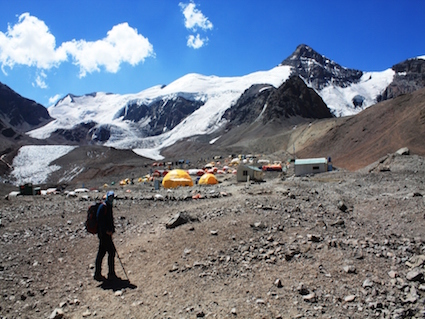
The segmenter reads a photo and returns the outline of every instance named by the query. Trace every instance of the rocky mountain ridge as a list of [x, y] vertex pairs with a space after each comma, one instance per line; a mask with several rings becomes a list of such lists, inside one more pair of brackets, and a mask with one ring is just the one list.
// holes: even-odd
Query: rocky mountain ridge
[[320, 54], [305, 44], [300, 44], [290, 56], [281, 62], [281, 65], [288, 65], [293, 67], [293, 74], [299, 76], [310, 86], [316, 90], [320, 90], [331, 84], [341, 87], [346, 87], [351, 84], [359, 82], [363, 74], [363, 71], [343, 67], [334, 61]]
[[[130, 144], [160, 149], [164, 158], [175, 159], [186, 157], [224, 155], [238, 152], [279, 153], [286, 158], [295, 147], [300, 156], [319, 156], [314, 143], [323, 143], [319, 151], [327, 150], [325, 156], [335, 153], [334, 159], [345, 158], [339, 165], [355, 169], [359, 167], [351, 165], [351, 161], [326, 146], [326, 141], [332, 132], [332, 143], [357, 134], [362, 138], [351, 137], [361, 146], [363, 140], [372, 140], [367, 134], [359, 134], [348, 129], [344, 136], [340, 131], [340, 123], [351, 121], [343, 118], [336, 118], [328, 103], [332, 100], [332, 87], [339, 90], [360, 88], [364, 91], [365, 85], [383, 76], [345, 68], [319, 54], [309, 47], [301, 45], [275, 69], [238, 78], [209, 77], [190, 74], [166, 86], [158, 86], [136, 95], [121, 96], [108, 93], [93, 93], [82, 96], [66, 95], [52, 110], [60, 110], [56, 120], [44, 119], [49, 124], [42, 126], [39, 130], [49, 126], [54, 128], [50, 137], [29, 139], [13, 148], [8, 148], [13, 142], [13, 134], [9, 138], [3, 134], [0, 139], [8, 141], [7, 147], [2, 147], [2, 153], [10, 164], [22, 144], [54, 144], [88, 146], [103, 146], [130, 150]], [[393, 67], [390, 74], [396, 74], [392, 83], [381, 91], [377, 99], [385, 99], [423, 86], [423, 60], [411, 59]], [[361, 110], [372, 97], [358, 94], [348, 100], [354, 109]], [[410, 107], [420, 110], [422, 94], [403, 99], [403, 109]], [[403, 130], [410, 133], [406, 145], [393, 144], [399, 147], [412, 145], [418, 155], [423, 151], [416, 143], [416, 138], [411, 130]], [[79, 121], [62, 126], [53, 124], [64, 118], [83, 118]], [[91, 109], [90, 103], [105, 106], [102, 113], [97, 113]], [[81, 110], [81, 114], [60, 115], [72, 107], [72, 111]], [[317, 132], [307, 139], [303, 136], [309, 131]], [[1, 169], [2, 174], [10, 173], [9, 166]], [[383, 149], [370, 146], [379, 154]], [[37, 125], [27, 125], [26, 132]], [[402, 128], [408, 117], [403, 115]], [[422, 132], [422, 123], [415, 131]], [[105, 152], [112, 158], [114, 152]], [[150, 159], [143, 159], [144, 166]], [[109, 116], [108, 122], [100, 122]], [[83, 119], [85, 113], [91, 116]], [[5, 117], [6, 111], [0, 110]], [[381, 113], [379, 117], [388, 117]], [[389, 121], [398, 121], [389, 117]], [[357, 157], [348, 152], [349, 156]], [[324, 141], [318, 142], [322, 137]]]

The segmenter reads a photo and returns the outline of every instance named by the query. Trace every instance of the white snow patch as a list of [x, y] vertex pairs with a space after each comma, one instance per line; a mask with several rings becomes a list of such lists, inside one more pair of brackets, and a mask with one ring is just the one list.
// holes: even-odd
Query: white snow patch
[[212, 145], [213, 144], [218, 140], [221, 136], [218, 137], [213, 139], [208, 143]]
[[[320, 91], [318, 93], [333, 113], [338, 116], [347, 116], [356, 114], [368, 107], [376, 103], [376, 97], [383, 92], [392, 81], [395, 73], [392, 69], [388, 69], [381, 72], [365, 72], [358, 83], [355, 83], [350, 86], [344, 88], [332, 85], [327, 86]], [[353, 104], [352, 99], [357, 95], [362, 95], [365, 99], [361, 108], [355, 108]]]
[[161, 155], [160, 154], [160, 149], [156, 148], [157, 149], [145, 149], [139, 148], [141, 149], [132, 149], [134, 150], [132, 151], [138, 155], [155, 160], [162, 160], [165, 158]]
[[22, 146], [19, 150], [17, 155], [14, 159], [12, 165], [14, 169], [11, 174], [12, 179], [15, 181], [15, 185], [19, 185], [27, 183], [40, 184], [45, 182], [51, 173], [60, 169], [60, 166], [56, 165], [50, 165], [50, 163], [72, 151], [77, 146], [47, 145], [34, 145], [30, 146]]
[[421, 59], [425, 60], [425, 55], [421, 56], [416, 57], [419, 59]]

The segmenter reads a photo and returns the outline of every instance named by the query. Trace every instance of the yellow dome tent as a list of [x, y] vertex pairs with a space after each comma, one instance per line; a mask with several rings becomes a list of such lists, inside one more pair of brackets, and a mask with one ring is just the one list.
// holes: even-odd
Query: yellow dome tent
[[214, 174], [208, 173], [203, 175], [202, 175], [198, 182], [198, 184], [203, 185], [209, 185], [218, 184], [218, 181]]
[[180, 169], [176, 169], [168, 172], [164, 177], [162, 181], [162, 184], [164, 188], [175, 188], [181, 186], [193, 186], [193, 181], [192, 179], [186, 171]]

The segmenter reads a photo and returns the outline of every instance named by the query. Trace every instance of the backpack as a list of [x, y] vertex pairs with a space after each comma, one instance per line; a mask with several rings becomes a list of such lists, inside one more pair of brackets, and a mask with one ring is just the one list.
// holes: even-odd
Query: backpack
[[87, 212], [87, 218], [85, 224], [86, 229], [89, 233], [93, 234], [97, 234], [98, 230], [98, 226], [97, 213], [99, 206], [104, 202], [97, 202], [90, 205]]

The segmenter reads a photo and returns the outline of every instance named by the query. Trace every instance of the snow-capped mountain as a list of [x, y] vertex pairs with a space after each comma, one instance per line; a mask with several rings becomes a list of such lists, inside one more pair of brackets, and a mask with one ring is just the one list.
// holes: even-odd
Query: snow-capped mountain
[[[292, 69], [288, 66], [278, 66], [269, 71], [257, 72], [241, 77], [227, 77], [205, 76], [197, 74], [189, 74], [177, 80], [166, 86], [157, 86], [143, 91], [137, 94], [122, 95], [99, 93], [78, 97], [68, 95], [54, 106], [49, 108], [49, 113], [56, 120], [39, 129], [28, 132], [31, 137], [41, 139], [46, 139], [59, 130], [65, 130], [72, 131], [83, 123], [94, 123], [89, 133], [94, 141], [98, 141], [107, 146], [124, 149], [134, 149], [136, 153], [156, 158], [160, 157], [159, 153], [162, 148], [169, 146], [181, 139], [195, 135], [209, 134], [225, 123], [221, 116], [236, 101], [247, 88], [256, 83], [267, 83], [278, 88], [290, 75]], [[186, 104], [190, 102], [193, 106], [193, 112], [184, 116], [179, 124], [165, 118], [174, 118], [175, 112], [164, 113], [165, 108], [172, 109], [178, 104]], [[143, 111], [154, 106], [158, 111], [154, 114]], [[161, 134], [157, 135], [158, 125], [162, 125]]]
[[[338, 116], [353, 115], [378, 102], [425, 87], [425, 56], [409, 59], [381, 72], [364, 72], [343, 67], [305, 45], [300, 45], [293, 54], [271, 70], [258, 72], [239, 77], [223, 77], [188, 74], [165, 86], [156, 86], [135, 94], [118, 95], [98, 92], [82, 96], [67, 95], [55, 105], [47, 108], [50, 117], [34, 115], [43, 121], [20, 128], [29, 135], [16, 144], [16, 137], [8, 135], [9, 131], [0, 120], [1, 140], [6, 139], [7, 143], [2, 146], [1, 173], [7, 178], [11, 178], [16, 184], [25, 182], [42, 183], [48, 181], [68, 181], [80, 175], [89, 178], [110, 167], [111, 163], [120, 163], [122, 171], [146, 161], [135, 154], [154, 159], [171, 158], [178, 156], [208, 156], [241, 150], [263, 152], [276, 151], [276, 145], [289, 143], [281, 140], [288, 129], [292, 131], [298, 124], [311, 123], [315, 120]], [[10, 106], [0, 110], [0, 118], [10, 119]], [[14, 108], [15, 119], [24, 118], [15, 112], [21, 108]], [[15, 94], [18, 102], [23, 98]], [[124, 156], [127, 164], [121, 165]], [[275, 141], [269, 140], [277, 133]], [[0, 96], [6, 91], [0, 90]], [[26, 165], [31, 162], [38, 165]]]
[[333, 115], [338, 116], [353, 115], [376, 103], [394, 79], [396, 71], [390, 68], [380, 72], [364, 72], [343, 67], [316, 52], [306, 45], [299, 45], [293, 54], [271, 70], [252, 73], [241, 77], [228, 77], [206, 76], [198, 74], [188, 74], [165, 86], [156, 86], [134, 94], [121, 95], [102, 93], [95, 93], [83, 96], [68, 95], [47, 110], [55, 120], [42, 127], [28, 133], [32, 138], [42, 139], [60, 137], [73, 144], [90, 143], [101, 144], [121, 149], [132, 149], [138, 154], [153, 158], [161, 158], [160, 151], [182, 139], [197, 135], [209, 134], [221, 128], [228, 120], [222, 115], [238, 102], [244, 92], [253, 86], [260, 85], [277, 89], [293, 75], [298, 76], [323, 99]]

